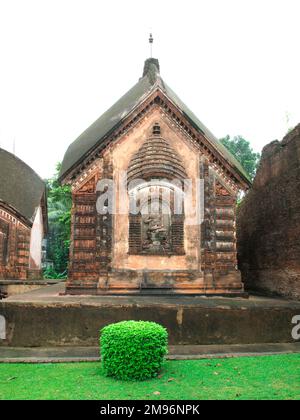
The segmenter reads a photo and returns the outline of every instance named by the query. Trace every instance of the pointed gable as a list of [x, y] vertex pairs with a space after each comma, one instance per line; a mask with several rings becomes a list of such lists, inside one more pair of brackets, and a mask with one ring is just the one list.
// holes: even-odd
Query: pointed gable
[[249, 177], [239, 162], [201, 122], [195, 115], [180, 99], [168, 85], [163, 80], [160, 75], [159, 63], [157, 59], [151, 58], [145, 61], [143, 76], [135, 86], [131, 89], [74, 141], [69, 147], [65, 155], [62, 165], [60, 176], [62, 181], [83, 161], [86, 156], [107, 140], [110, 135], [120, 127], [125, 120], [140, 105], [152, 94], [156, 91], [161, 92], [177, 109], [188, 123], [199, 133], [205, 138], [210, 148], [222, 159], [226, 162], [233, 173], [237, 174], [239, 179], [243, 180], [243, 187], [252, 185]]

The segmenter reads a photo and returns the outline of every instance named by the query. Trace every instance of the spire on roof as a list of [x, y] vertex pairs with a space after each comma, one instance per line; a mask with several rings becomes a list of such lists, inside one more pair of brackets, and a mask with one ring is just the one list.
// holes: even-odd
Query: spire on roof
[[160, 67], [158, 59], [153, 58], [149, 58], [145, 61], [143, 73], [143, 77], [147, 76], [151, 79], [149, 80], [156, 79], [157, 74], [161, 73], [160, 72]]
[[154, 38], [153, 37], [151, 32], [150, 35], [149, 39], [150, 49], [150, 56], [152, 59], [152, 50]]
[[154, 39], [152, 33], [152, 31], [149, 36], [150, 52], [150, 58], [148, 58], [145, 62], [144, 66], [143, 75], [142, 77], [148, 76], [149, 80], [151, 84], [154, 84], [155, 82], [159, 77], [158, 77], [160, 73], [160, 67], [158, 59], [153, 58], [152, 55], [152, 47]]

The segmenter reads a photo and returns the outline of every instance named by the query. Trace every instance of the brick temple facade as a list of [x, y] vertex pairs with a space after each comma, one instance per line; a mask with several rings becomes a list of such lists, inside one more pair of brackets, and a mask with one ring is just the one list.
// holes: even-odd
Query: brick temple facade
[[238, 250], [240, 267], [247, 289], [264, 293], [275, 294], [295, 299], [300, 299], [300, 179], [300, 124], [286, 136], [281, 142], [277, 141], [272, 142], [263, 149], [261, 162], [253, 186], [242, 203], [238, 213]]
[[0, 280], [17, 280], [38, 279], [42, 278], [41, 266], [42, 260], [42, 241], [47, 232], [47, 215], [46, 188], [44, 182], [26, 164], [10, 153], [0, 148], [0, 177], [1, 181], [0, 186]]
[[[69, 274], [66, 291], [71, 294], [96, 294], [175, 293], [241, 295], [244, 290], [240, 273], [237, 268], [236, 239], [236, 203], [238, 192], [249, 188], [250, 182], [242, 167], [164, 82], [160, 76], [158, 60], [149, 58], [145, 63], [143, 76], [136, 85], [90, 127], [70, 146], [65, 155], [60, 176], [62, 183], [71, 185], [73, 194], [72, 225]], [[113, 203], [101, 200], [108, 190], [113, 185]], [[180, 212], [175, 206], [179, 195], [183, 198], [184, 204]], [[133, 197], [136, 206], [133, 212], [131, 205]], [[202, 216], [199, 220], [195, 215], [200, 210]]]

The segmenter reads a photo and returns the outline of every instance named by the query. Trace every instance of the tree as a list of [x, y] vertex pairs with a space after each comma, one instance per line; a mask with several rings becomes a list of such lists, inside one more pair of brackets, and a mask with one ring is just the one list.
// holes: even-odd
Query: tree
[[232, 138], [228, 135], [221, 139], [220, 138], [221, 143], [232, 153], [241, 164], [245, 170], [248, 174], [251, 180], [254, 178], [258, 165], [260, 158], [260, 154], [255, 152], [252, 148], [249, 141], [248, 141], [241, 136], [236, 136]]
[[71, 229], [71, 216], [72, 198], [70, 186], [61, 186], [58, 181], [58, 178], [61, 164], [58, 164], [56, 168], [56, 173], [52, 179], [47, 180], [48, 194], [48, 214], [49, 224], [48, 247], [47, 251], [48, 257], [54, 264], [54, 269], [47, 270], [44, 277], [57, 278], [63, 278], [67, 276], [68, 263], [69, 259], [69, 253]]

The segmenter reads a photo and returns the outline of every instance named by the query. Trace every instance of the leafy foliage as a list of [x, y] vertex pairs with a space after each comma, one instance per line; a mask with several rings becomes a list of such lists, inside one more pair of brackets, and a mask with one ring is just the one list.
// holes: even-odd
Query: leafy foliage
[[253, 151], [249, 141], [248, 141], [241, 136], [236, 136], [232, 138], [228, 135], [221, 139], [220, 138], [221, 143], [232, 153], [241, 164], [248, 174], [251, 180], [254, 178], [260, 158], [260, 154]]
[[54, 262], [54, 268], [45, 270], [44, 274], [45, 278], [53, 278], [57, 279], [62, 278], [66, 278], [68, 265], [71, 229], [71, 216], [72, 198], [71, 191], [69, 186], [61, 186], [58, 181], [58, 177], [61, 165], [57, 164], [56, 173], [52, 179], [47, 180], [48, 192], [48, 213], [49, 225], [48, 248], [48, 258]]
[[47, 279], [63, 280], [67, 278], [67, 270], [61, 273], [58, 273], [55, 269], [54, 267], [49, 267], [44, 270], [44, 278]]
[[300, 391], [299, 387], [300, 379], [299, 367], [300, 363], [300, 354], [283, 354], [281, 355], [263, 356], [201, 360], [170, 360], [165, 363], [163, 372], [158, 376], [150, 381], [128, 382], [118, 381], [113, 378], [104, 376], [102, 363], [62, 363], [26, 364], [0, 363], [0, 400], [97, 400], [154, 400], [158, 401], [195, 400], [300, 400]]
[[153, 322], [139, 321], [124, 321], [114, 324], [108, 325], [101, 330], [100, 344], [104, 370], [106, 375], [125, 380], [143, 380], [157, 376], [164, 360], [164, 356], [167, 354], [168, 336], [167, 330], [159, 324]]

